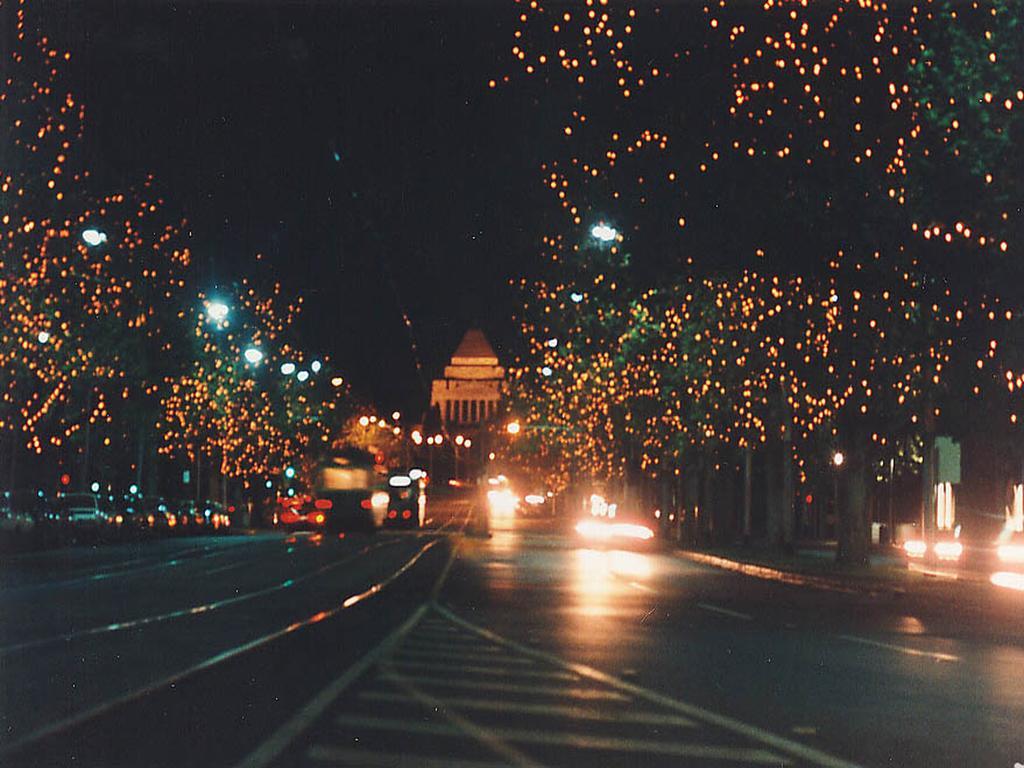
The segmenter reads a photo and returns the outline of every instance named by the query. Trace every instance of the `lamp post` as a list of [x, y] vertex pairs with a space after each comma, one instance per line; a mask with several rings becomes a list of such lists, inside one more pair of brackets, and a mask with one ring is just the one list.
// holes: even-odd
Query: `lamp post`
[[[845, 461], [845, 456], [841, 450], [836, 450], [832, 456], [832, 463], [834, 468], [833, 477], [833, 507], [837, 530], [840, 523], [839, 502], [839, 472]], [[818, 538], [821, 538], [822, 533], [819, 529]]]

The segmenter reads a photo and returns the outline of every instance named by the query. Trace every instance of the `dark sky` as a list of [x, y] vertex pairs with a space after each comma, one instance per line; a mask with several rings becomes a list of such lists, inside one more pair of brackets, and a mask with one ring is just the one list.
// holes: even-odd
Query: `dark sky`
[[[182, 211], [190, 219], [191, 244], [210, 286], [248, 275], [275, 275], [309, 301], [301, 327], [309, 349], [330, 353], [360, 390], [384, 407], [415, 408], [423, 397], [400, 312], [407, 309], [429, 380], [469, 325], [480, 324], [499, 344], [513, 336], [507, 276], [518, 275], [537, 249], [536, 210], [546, 204], [537, 169], [544, 156], [540, 108], [527, 94], [488, 90], [486, 81], [507, 71], [514, 5], [486, 3], [123, 2], [94, 0], [49, 6], [73, 53], [72, 86], [86, 103], [89, 162], [109, 183], [122, 186], [151, 171], [171, 209]], [[253, 263], [256, 252], [265, 253], [266, 267]]]

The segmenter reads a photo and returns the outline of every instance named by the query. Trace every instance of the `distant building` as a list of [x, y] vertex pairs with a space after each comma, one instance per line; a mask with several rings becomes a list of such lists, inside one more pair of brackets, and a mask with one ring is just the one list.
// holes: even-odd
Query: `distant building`
[[433, 380], [431, 392], [431, 408], [436, 407], [444, 427], [477, 425], [494, 417], [498, 412], [501, 387], [505, 374], [492, 347], [482, 332], [477, 329], [470, 329], [466, 333], [444, 370], [444, 378]]

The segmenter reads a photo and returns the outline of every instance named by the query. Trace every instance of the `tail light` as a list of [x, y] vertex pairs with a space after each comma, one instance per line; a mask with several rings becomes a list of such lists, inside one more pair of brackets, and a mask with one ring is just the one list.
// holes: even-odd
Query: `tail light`
[[391, 519], [395, 519], [397, 516], [397, 511], [395, 510], [389, 510], [388, 514], [388, 518]]
[[369, 510], [372, 506], [371, 500], [367, 498], [368, 499], [363, 499], [360, 503], [361, 508]]
[[410, 519], [412, 514], [410, 510], [404, 510], [402, 513], [402, 518], [404, 519]]
[[317, 499], [314, 503], [315, 508], [321, 510], [328, 510], [332, 509], [333, 505], [332, 500], [328, 499]]

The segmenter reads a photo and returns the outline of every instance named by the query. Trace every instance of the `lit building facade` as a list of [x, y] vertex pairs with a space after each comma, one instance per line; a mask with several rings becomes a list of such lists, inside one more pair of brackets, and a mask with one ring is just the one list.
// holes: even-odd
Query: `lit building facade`
[[444, 377], [433, 381], [431, 391], [431, 408], [436, 407], [443, 425], [447, 428], [473, 427], [489, 420], [498, 414], [505, 372], [488, 340], [479, 329], [470, 329], [464, 336], [444, 370]]

